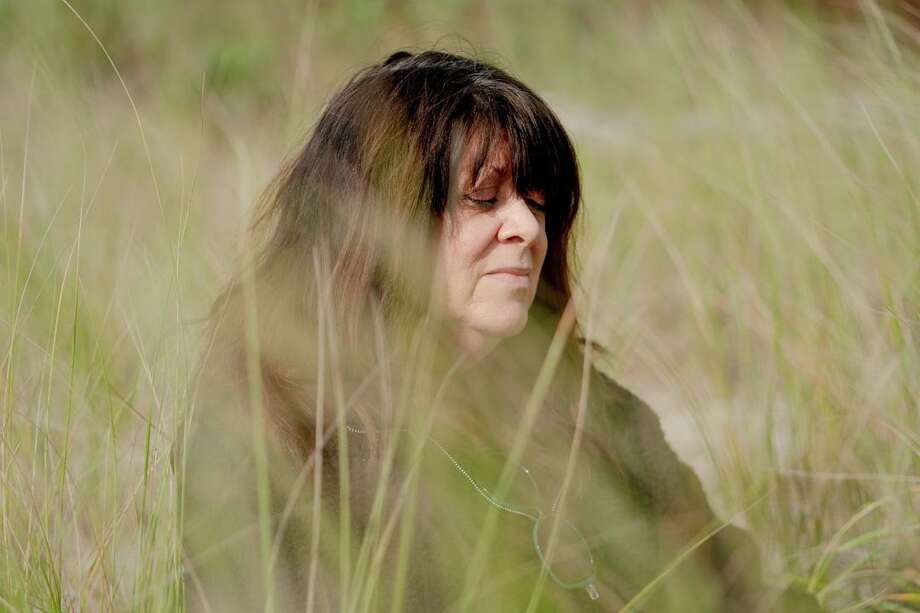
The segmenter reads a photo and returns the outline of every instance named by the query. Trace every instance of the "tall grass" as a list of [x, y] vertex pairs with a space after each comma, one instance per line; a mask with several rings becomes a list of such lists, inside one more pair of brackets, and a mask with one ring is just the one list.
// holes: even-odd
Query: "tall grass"
[[[545, 94], [577, 141], [586, 185], [586, 219], [579, 237], [585, 266], [578, 315], [610, 353], [603, 366], [660, 412], [671, 444], [699, 471], [714, 504], [727, 519], [748, 506], [754, 491], [768, 496], [737, 518], [757, 536], [773, 580], [799, 582], [834, 610], [909, 610], [920, 605], [920, 198], [920, 34], [909, 22], [868, 0], [844, 20], [783, 6], [588, 3], [523, 10], [519, 3], [448, 3], [440, 8], [366, 2], [300, 6], [277, 2], [269, 11], [207, 2], [163, 12], [100, 2], [0, 4], [0, 196], [2, 223], [0, 326], [0, 608], [12, 610], [175, 610], [185, 597], [181, 502], [170, 451], [194, 413], [203, 316], [221, 281], [233, 268], [242, 228], [259, 191], [346, 73], [399, 47], [424, 46], [459, 31]], [[357, 550], [341, 574], [372, 579], [382, 561]], [[355, 609], [373, 607], [373, 596], [358, 585], [342, 585], [357, 590]], [[486, 530], [482, 552], [493, 543]]]

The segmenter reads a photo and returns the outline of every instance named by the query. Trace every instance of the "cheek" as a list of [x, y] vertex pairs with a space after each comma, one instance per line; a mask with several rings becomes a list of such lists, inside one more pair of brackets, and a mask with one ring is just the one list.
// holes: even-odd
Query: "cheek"
[[449, 306], [457, 308], [459, 303], [469, 299], [474, 292], [479, 273], [479, 263], [487, 252], [490, 244], [489, 236], [482, 227], [468, 220], [456, 219], [447, 220], [440, 229], [437, 247], [437, 280]]
[[478, 264], [488, 253], [496, 232], [494, 225], [486, 218], [462, 219], [454, 226], [453, 234], [448, 237], [448, 255], [451, 259], [453, 267], [464, 270], [468, 273], [476, 273]]
[[496, 223], [491, 219], [485, 216], [467, 220], [460, 227], [458, 234], [459, 250], [465, 260], [470, 263], [478, 261], [486, 256], [495, 239], [497, 231]]
[[541, 268], [548, 250], [548, 239], [544, 228], [541, 232], [540, 238], [534, 244], [534, 260], [538, 268]]

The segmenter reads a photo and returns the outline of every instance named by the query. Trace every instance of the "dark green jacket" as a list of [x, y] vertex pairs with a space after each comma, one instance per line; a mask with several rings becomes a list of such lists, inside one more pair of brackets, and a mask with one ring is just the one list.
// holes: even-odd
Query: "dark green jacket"
[[[347, 567], [352, 579], [363, 568], [363, 579], [344, 589], [370, 610], [434, 611], [456, 611], [472, 592], [469, 611], [525, 611], [540, 575], [541, 563], [533, 544], [533, 520], [519, 514], [498, 509], [478, 490], [469, 476], [495, 474], [486, 458], [503, 457], [520, 426], [522, 404], [534, 383], [525, 378], [501, 389], [514, 376], [497, 356], [454, 378], [443, 390], [437, 407], [421, 407], [418, 414], [435, 411], [433, 432], [426, 438], [404, 436], [390, 476], [381, 478], [380, 435], [349, 415], [353, 428], [348, 434], [349, 514], [344, 513], [340, 488], [343, 473], [335, 433], [323, 449], [322, 505], [314, 505], [312, 465], [273, 431], [301, 427], [269, 409], [268, 482], [272, 561], [270, 574], [262, 562], [252, 416], [241, 381], [229, 378], [204, 380], [202, 399], [179, 467], [185, 466], [186, 592], [190, 610], [254, 611], [270, 600], [278, 611], [303, 611], [308, 601], [315, 509], [322, 508], [313, 596], [317, 611], [344, 611], [341, 551], [350, 551]], [[590, 545], [599, 598], [593, 601], [584, 589], [567, 589], [545, 578], [536, 611], [619, 611], [628, 603], [637, 611], [820, 611], [811, 597], [763, 586], [756, 547], [747, 532], [716, 519], [694, 472], [677, 457], [664, 438], [657, 416], [645, 403], [606, 376], [592, 369], [583, 435], [571, 481], [565, 516]], [[556, 380], [530, 435], [521, 463], [533, 476], [544, 522], [552, 516], [552, 502], [564, 479], [577, 409], [572, 402], [581, 371], [576, 359], [569, 374]], [[384, 482], [380, 523], [372, 522], [375, 494]], [[481, 539], [490, 542], [489, 553], [472, 568]], [[361, 542], [366, 536], [373, 545], [362, 567]], [[709, 537], [677, 565], [673, 562], [708, 533]], [[491, 534], [485, 531], [491, 513], [496, 524]], [[650, 584], [655, 585], [640, 600], [633, 600]], [[417, 443], [420, 462], [414, 462], [412, 450]], [[473, 591], [463, 587], [477, 576]], [[330, 407], [324, 421], [334, 421]], [[363, 592], [353, 585], [372, 586]]]

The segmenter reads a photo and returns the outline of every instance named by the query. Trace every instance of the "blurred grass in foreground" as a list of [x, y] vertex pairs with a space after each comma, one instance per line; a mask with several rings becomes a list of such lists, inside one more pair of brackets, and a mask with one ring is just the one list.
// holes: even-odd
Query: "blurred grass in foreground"
[[[182, 597], [178, 499], [168, 451], [195, 400], [193, 375], [203, 315], [221, 280], [232, 269], [239, 232], [258, 193], [345, 74], [400, 47], [472, 48], [505, 65], [550, 99], [579, 145], [586, 187], [585, 259], [614, 214], [620, 216], [603, 271], [582, 290], [600, 298], [595, 326], [611, 355], [607, 368], [660, 412], [674, 446], [698, 469], [725, 518], [743, 507], [751, 492], [767, 486], [771, 494], [744, 517], [765, 551], [771, 576], [808, 585], [833, 609], [911, 610], [920, 601], [920, 173], [920, 35], [908, 22], [867, 1], [846, 21], [826, 21], [819, 12], [776, 6], [586, 3], [536, 9], [525, 3], [446, 3], [440, 8], [380, 2], [233, 4], [165, 2], [150, 6], [99, 1], [73, 4], [110, 53], [137, 105], [137, 114], [93, 36], [63, 2], [0, 3], [0, 195], [3, 241], [0, 253], [2, 356], [0, 372], [0, 605], [9, 609], [173, 610]], [[461, 32], [469, 42], [441, 36]]]

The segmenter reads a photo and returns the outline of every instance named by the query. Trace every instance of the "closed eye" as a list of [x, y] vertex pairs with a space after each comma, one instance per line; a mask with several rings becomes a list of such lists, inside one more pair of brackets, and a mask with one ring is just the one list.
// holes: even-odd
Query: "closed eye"
[[493, 206], [497, 203], [497, 197], [486, 199], [475, 198], [468, 194], [465, 198], [479, 208], [489, 208]]
[[545, 213], [546, 209], [544, 204], [534, 199], [530, 198], [526, 198], [525, 200], [530, 207], [535, 210], [541, 213]]

